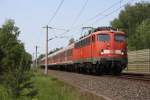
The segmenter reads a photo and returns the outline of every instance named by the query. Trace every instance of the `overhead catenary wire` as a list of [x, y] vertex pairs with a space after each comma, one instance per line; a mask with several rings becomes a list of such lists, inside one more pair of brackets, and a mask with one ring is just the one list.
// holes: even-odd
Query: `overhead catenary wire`
[[53, 20], [57, 14], [61, 7], [64, 2], [64, 0], [61, 0], [60, 4], [58, 6], [55, 11], [53, 15], [48, 22], [47, 26], [48, 25], [53, 21]]
[[[95, 20], [97, 17], [101, 16], [104, 13], [109, 10], [116, 6], [116, 5], [120, 4], [120, 2], [122, 2], [123, 0], [120, 0], [111, 5], [111, 6], [96, 14], [97, 14], [88, 19], [81, 24], [77, 26], [74, 26], [77, 27], [83, 25], [83, 24], [87, 23], [93, 20]], [[125, 0], [124, 1], [125, 1]]]
[[[101, 20], [113, 14], [113, 13], [117, 12], [120, 9], [126, 6], [128, 3], [131, 3], [137, 0], [127, 0], [125, 4], [122, 4], [123, 1], [125, 1], [125, 0], [120, 0], [120, 2], [116, 2], [116, 4], [120, 4], [120, 6], [117, 9], [115, 9], [114, 10], [104, 15], [104, 16], [102, 16], [100, 18], [97, 18], [94, 22], [92, 22], [92, 24], [88, 24], [88, 25], [91, 25], [94, 24], [98, 22], [98, 20]], [[97, 17], [95, 16], [95, 18]], [[140, 1], [140, 0], [139, 0]], [[97, 16], [98, 17], [98, 16]], [[94, 17], [93, 18], [94, 18]]]
[[[98, 21], [97, 21], [107, 17], [111, 15], [120, 9], [123, 8], [127, 4], [121, 5], [121, 2], [125, 1], [125, 0], [120, 0], [119, 1], [111, 5], [110, 7], [107, 8], [101, 12], [100, 12], [94, 16], [90, 18], [85, 22], [86, 23], [90, 21], [95, 20], [96, 19], [96, 21], [93, 22], [92, 24]], [[116, 9], [108, 13], [108, 14], [106, 14], [100, 18], [101, 18], [95, 19], [104, 13], [109, 10], [112, 9], [113, 7], [119, 4], [119, 8]], [[84, 5], [79, 13], [77, 17], [79, 16], [80, 17], [81, 16], [80, 13], [82, 14], [83, 11], [82, 11], [83, 10], [85, 9], [85, 7], [83, 7], [87, 5], [87, 0], [86, 1]], [[129, 0], [127, 3], [135, 1], [135, 0]], [[66, 33], [71, 31], [71, 30], [70, 28], [68, 31], [66, 31]], [[82, 23], [82, 25], [84, 24]], [[75, 29], [74, 27], [73, 29]], [[78, 18], [75, 18], [78, 19]], [[65, 32], [63, 33], [64, 34]], [[84, 9], [83, 9], [84, 8]], [[91, 25], [91, 24], [90, 24]], [[80, 25], [81, 26], [81, 25]], [[78, 26], [79, 27], [79, 26]], [[71, 36], [72, 36], [72, 35]]]
[[121, 5], [120, 3], [120, 6], [112, 11], [108, 13], [100, 18], [98, 18], [91, 24], [90, 25], [94, 24], [98, 22], [98, 20], [101, 20], [111, 15], [116, 12], [120, 9], [126, 6], [126, 4], [130, 3], [131, 2], [136, 1], [134, 0], [128, 0], [125, 4]]
[[111, 15], [120, 9], [124, 7], [125, 6], [122, 6], [118, 8], [113, 10], [113, 11], [97, 19], [93, 22], [90, 24], [88, 25], [91, 25], [97, 23], [98, 23], [98, 21], [103, 19]]
[[92, 17], [85, 21], [87, 22], [93, 20], [101, 15], [107, 11], [111, 9], [115, 6], [121, 3], [123, 0], [120, 0], [116, 2], [109, 7], [105, 9], [101, 12], [98, 13]]
[[[66, 32], [66, 33], [72, 30], [73, 29], [74, 29], [80, 26], [84, 26], [82, 25], [88, 22], [93, 20], [101, 15], [107, 11], [111, 9], [115, 6], [121, 3], [123, 0], [118, 0], [120, 1], [116, 2], [109, 7], [98, 13], [92, 17], [86, 20], [86, 21], [79, 25], [75, 26], [70, 28], [69, 31]], [[89, 0], [87, 0], [79, 13], [80, 14], [81, 11], [82, 13], [83, 11], [84, 10], [86, 5], [87, 5], [88, 1]], [[79, 17], [81, 16], [79, 14]], [[73, 24], [71, 25], [73, 26]], [[78, 16], [77, 16], [77, 17], [78, 17]]]
[[69, 32], [79, 19], [82, 14], [84, 11], [87, 5], [89, 0], [85, 0], [85, 1], [82, 7], [77, 15], [74, 20], [72, 24], [71, 24], [69, 29], [61, 34], [59, 35], [62, 35]]
[[[70, 29], [63, 33], [63, 34], [68, 32], [71, 31], [72, 27], [73, 29], [73, 26], [78, 20], [82, 14], [86, 7], [89, 0], [86, 0], [83, 6], [79, 12], [77, 16], [71, 25]], [[112, 5], [101, 12], [100, 12], [94, 16], [88, 19], [85, 23], [89, 22], [89, 21], [93, 20], [99, 16], [112, 8], [117, 5], [121, 3], [123, 0], [119, 0], [119, 1], [113, 4]], [[53, 18], [54, 17], [50, 18], [53, 19]], [[61, 2], [60, 4], [62, 4]], [[63, 1], [64, 0], [62, 0], [62, 1]], [[59, 6], [59, 8], [60, 8], [60, 7]], [[56, 11], [57, 11], [57, 10], [56, 9]], [[54, 15], [55, 15], [55, 14], [54, 13]], [[83, 26], [83, 23], [82, 24]], [[81, 26], [81, 25], [80, 24], [80, 26]]]
[[[119, 9], [123, 8], [127, 4], [136, 0], [129, 0], [124, 4], [119, 6], [118, 8], [106, 14], [106, 15], [103, 16], [101, 18], [96, 19], [96, 21], [93, 22], [92, 24], [88, 24], [88, 26], [98, 22], [98, 20], [101, 20], [113, 14], [113, 13], [117, 12]], [[114, 6], [110, 6], [110, 7], [104, 10], [105, 12]], [[114, 4], [120, 4], [120, 2], [122, 1], [120, 0], [121, 1], [113, 4], [114, 5]], [[83, 25], [83, 23], [80, 26], [82, 26]], [[77, 26], [74, 29], [77, 28]], [[96, 15], [95, 18], [96, 18]], [[125, 0], [124, 0], [125, 1]], [[104, 13], [104, 12], [103, 12]], [[99, 13], [100, 14], [100, 13]], [[101, 13], [102, 14], [102, 13]], [[92, 17], [91, 17], [92, 18]], [[94, 18], [94, 17], [93, 17]], [[78, 27], [79, 27], [79, 26]]]
[[[128, 0], [125, 4], [121, 5], [121, 2], [119, 3], [118, 1], [118, 4], [120, 4], [120, 6], [112, 11], [99, 18], [98, 18], [93, 22], [90, 24], [87, 25], [91, 25], [98, 22], [98, 21], [103, 19], [111, 15], [116, 12], [120, 9], [126, 6], [126, 4], [131, 3], [129, 2], [134, 2], [136, 0]], [[124, 0], [124, 1], [125, 1], [126, 0]]]
[[76, 25], [76, 21], [77, 22], [84, 11], [87, 5], [89, 0], [85, 0], [85, 2], [79, 12], [71, 25], [71, 28], [75, 23]]

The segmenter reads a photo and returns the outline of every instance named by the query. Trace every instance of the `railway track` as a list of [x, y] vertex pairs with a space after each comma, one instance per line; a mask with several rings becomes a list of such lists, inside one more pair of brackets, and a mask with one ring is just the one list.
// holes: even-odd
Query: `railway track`
[[150, 74], [136, 73], [123, 73], [118, 77], [121, 78], [130, 79], [139, 80], [146, 81], [150, 81]]
[[145, 74], [129, 73], [123, 73], [119, 76], [109, 75], [100, 75], [102, 76], [97, 75], [85, 74], [68, 72], [55, 70], [49, 70], [49, 75], [51, 75], [69, 84], [82, 89], [84, 90], [84, 89], [88, 91], [97, 95], [101, 95], [113, 100], [150, 100], [150, 80], [150, 76], [149, 74]]
[[[100, 76], [112, 77], [116, 77], [124, 79], [130, 79], [137, 80], [146, 81], [150, 81], [150, 74], [146, 73], [138, 73], [128, 72], [125, 72], [121, 73], [122, 74], [115, 76], [117, 75], [107, 74], [101, 75], [94, 73], [77, 73], [79, 74], [88, 75], [102, 77]], [[71, 71], [67, 71], [65, 72], [69, 72]], [[74, 73], [76, 72], [72, 72], [70, 73]]]
[[[103, 75], [93, 74], [87, 73], [89, 74], [85, 73], [77, 73], [79, 74], [88, 75], [102, 77], [100, 76], [112, 77], [116, 77], [124, 79], [130, 79], [144, 81], [150, 81], [150, 74], [146, 73], [133, 73], [129, 72], [131, 73], [127, 72], [125, 72], [121, 73], [121, 74], [116, 76], [116, 75], [105, 74]], [[72, 72], [71, 71], [71, 73], [72, 73]]]

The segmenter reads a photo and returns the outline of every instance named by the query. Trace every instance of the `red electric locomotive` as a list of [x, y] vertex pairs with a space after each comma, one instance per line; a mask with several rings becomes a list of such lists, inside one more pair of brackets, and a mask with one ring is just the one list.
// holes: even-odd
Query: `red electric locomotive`
[[[127, 53], [126, 36], [124, 32], [118, 31], [117, 30], [110, 27], [101, 27], [97, 28], [92, 31], [90, 31], [88, 35], [81, 38], [73, 44], [67, 47], [62, 49], [63, 50], [58, 51], [53, 54], [49, 55], [49, 67], [52, 68], [64, 70], [75, 71], [81, 72], [96, 73], [100, 74], [105, 73], [110, 73], [117, 74], [121, 72], [124, 68], [126, 68], [128, 60], [127, 59]], [[41, 60], [44, 61], [44, 60], [45, 59]]]

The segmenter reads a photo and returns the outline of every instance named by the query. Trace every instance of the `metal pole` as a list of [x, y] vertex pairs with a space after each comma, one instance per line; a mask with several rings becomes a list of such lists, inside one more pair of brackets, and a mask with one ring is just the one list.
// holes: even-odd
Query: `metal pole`
[[[43, 73], [47, 74], [48, 72], [48, 40], [49, 42], [48, 35], [48, 29], [53, 29], [62, 30], [66, 30], [64, 29], [60, 29], [49, 27], [48, 25], [45, 27], [42, 28], [46, 28], [46, 48], [45, 61], [45, 72]], [[67, 29], [67, 31], [68, 31], [68, 30]], [[52, 37], [52, 39], [53, 39], [53, 38]], [[51, 40], [51, 39], [50, 38], [50, 40]]]
[[51, 28], [52, 30], [52, 27], [49, 27], [48, 25], [45, 27], [42, 28], [46, 28], [46, 46], [45, 59], [45, 72], [43, 73], [47, 74], [48, 72], [48, 29]]
[[45, 58], [46, 56], [45, 61], [45, 74], [49, 73], [48, 72], [48, 24], [46, 27], [46, 52], [45, 56], [46, 54]]

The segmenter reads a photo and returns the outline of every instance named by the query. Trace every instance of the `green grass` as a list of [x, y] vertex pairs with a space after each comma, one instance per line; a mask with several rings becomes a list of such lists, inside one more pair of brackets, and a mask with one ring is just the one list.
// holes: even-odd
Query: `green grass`
[[38, 87], [38, 94], [35, 98], [35, 100], [78, 100], [78, 97], [76, 93], [76, 89], [75, 91], [72, 87], [69, 87], [62, 82], [59, 81], [55, 78], [48, 76], [47, 76], [40, 74], [36, 74], [34, 80], [35, 82], [35, 86]]
[[36, 77], [34, 78], [35, 84], [35, 86], [39, 88], [38, 94], [35, 99], [36, 100], [105, 100], [103, 99], [105, 98], [94, 95], [91, 93], [84, 91], [80, 91], [80, 89], [78, 89], [62, 82], [51, 76], [50, 75], [46, 76], [42, 74], [38, 73], [35, 74]]
[[[31, 100], [79, 100], [75, 89], [72, 88], [74, 87], [69, 87], [62, 82], [57, 80], [58, 79], [48, 76], [46, 76], [40, 73], [35, 73], [34, 77], [33, 78], [34, 86], [37, 88], [38, 92], [38, 94]], [[7, 92], [6, 88], [2, 85], [0, 83], [0, 100], [12, 100], [12, 98]], [[30, 98], [20, 98], [17, 100], [30, 100]]]
[[[33, 99], [24, 97], [22, 98], [17, 99], [20, 100], [104, 100], [102, 99], [84, 91], [80, 91], [80, 90], [69, 85], [62, 82], [51, 76], [50, 75], [46, 76], [45, 75], [40, 73], [41, 72], [36, 72], [35, 71], [34, 76], [32, 79], [34, 83], [34, 86], [37, 88], [38, 92], [38, 93]], [[6, 88], [2, 85], [0, 83], [0, 100], [13, 100], [11, 96], [8, 94]]]
[[0, 83], [0, 100], [11, 100], [11, 98], [9, 94], [7, 92], [6, 88], [2, 85]]

